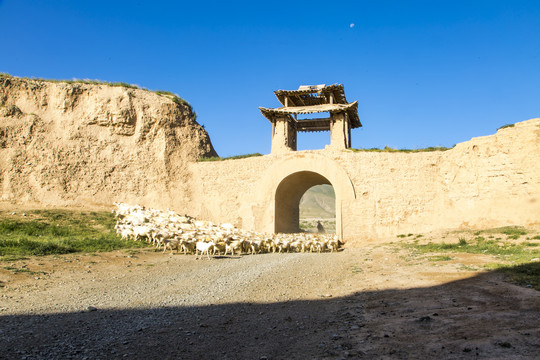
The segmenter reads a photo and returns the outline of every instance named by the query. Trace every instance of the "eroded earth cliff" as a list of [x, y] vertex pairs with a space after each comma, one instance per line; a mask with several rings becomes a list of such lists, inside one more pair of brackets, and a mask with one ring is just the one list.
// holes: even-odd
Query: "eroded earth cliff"
[[189, 177], [187, 163], [201, 157], [216, 155], [207, 132], [196, 122], [191, 107], [186, 103], [173, 101], [173, 97], [135, 88], [97, 84], [54, 82], [0, 76], [0, 200], [18, 203], [35, 203], [43, 205], [110, 205], [114, 201], [144, 202], [157, 207], [166, 207], [190, 202], [191, 193], [187, 185]]

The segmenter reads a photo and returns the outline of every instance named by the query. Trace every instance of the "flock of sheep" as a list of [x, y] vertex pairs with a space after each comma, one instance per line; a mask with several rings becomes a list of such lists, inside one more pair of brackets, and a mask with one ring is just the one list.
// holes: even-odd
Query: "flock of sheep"
[[117, 233], [124, 239], [131, 239], [135, 241], [143, 240], [153, 244], [164, 252], [168, 249], [187, 254], [196, 254], [197, 257], [206, 254], [208, 258], [212, 255], [220, 254], [225, 255], [229, 254], [233, 255], [242, 253], [253, 254], [269, 252], [314, 252], [337, 251], [340, 243], [336, 235], [330, 234], [299, 233], [295, 234], [265, 234], [239, 229], [228, 223], [220, 224], [214, 224], [208, 221], [198, 221], [186, 215], [180, 216], [172, 211], [164, 211], [121, 203], [115, 203], [116, 207], [113, 211], [116, 215], [117, 221], [115, 227]]

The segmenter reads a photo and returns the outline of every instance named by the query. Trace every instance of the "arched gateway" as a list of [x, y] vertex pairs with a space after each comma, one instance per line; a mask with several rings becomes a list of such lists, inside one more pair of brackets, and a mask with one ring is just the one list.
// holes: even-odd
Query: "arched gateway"
[[307, 190], [314, 186], [326, 184], [331, 185], [328, 179], [318, 173], [307, 171], [300, 171], [292, 174], [283, 179], [276, 190], [275, 195], [275, 233], [293, 233], [300, 232], [299, 221], [299, 210], [300, 200]]
[[298, 208], [300, 199], [307, 189], [315, 185], [326, 184], [332, 185], [335, 193], [336, 209], [336, 234], [343, 239], [342, 212], [344, 205], [352, 203], [356, 197], [353, 185], [348, 175], [339, 163], [324, 156], [314, 153], [299, 153], [293, 152], [274, 163], [270, 168], [266, 170], [259, 188], [260, 193], [266, 203], [270, 202], [270, 209], [265, 213], [264, 230], [268, 232], [298, 232]]
[[[328, 86], [324, 85], [304, 85], [295, 90], [279, 90], [274, 92], [282, 107], [276, 108], [259, 108], [261, 112], [272, 124], [272, 155], [286, 154], [284, 160], [276, 162], [266, 173], [266, 183], [262, 189], [262, 193], [271, 192], [264, 197], [271, 199], [272, 205], [271, 211], [264, 212], [264, 230], [271, 232], [299, 232], [299, 202], [305, 191], [315, 185], [330, 184], [334, 187], [336, 206], [336, 234], [343, 239], [342, 212], [344, 202], [350, 204], [356, 197], [351, 181], [346, 173], [338, 163], [328, 158], [307, 153], [296, 153], [297, 146], [296, 141], [298, 131], [309, 132], [330, 131], [330, 144], [326, 147], [330, 150], [339, 151], [351, 148], [351, 129], [362, 126], [357, 113], [358, 102], [348, 103], [344, 91], [343, 85], [336, 84]], [[316, 114], [327, 113], [328, 117], [307, 118], [301, 119], [298, 115]]]

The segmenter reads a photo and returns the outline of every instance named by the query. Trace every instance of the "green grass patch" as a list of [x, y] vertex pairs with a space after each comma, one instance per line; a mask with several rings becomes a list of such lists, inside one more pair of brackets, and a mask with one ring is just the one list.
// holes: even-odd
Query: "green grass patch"
[[452, 257], [444, 255], [434, 255], [436, 256], [432, 256], [428, 257], [428, 260], [433, 261], [448, 261], [453, 259]]
[[27, 256], [19, 255], [6, 255], [1, 257], [0, 256], [0, 261], [11, 262], [21, 260], [25, 260], [29, 258]]
[[504, 125], [498, 128], [497, 131], [501, 129], [513, 127], [516, 125], [514, 124], [508, 124]]
[[71, 80], [63, 79], [55, 79], [33, 78], [27, 78], [25, 77], [21, 79], [40, 81], [55, 83], [79, 84], [96, 85], [104, 85], [114, 87], [122, 87], [126, 88], [135, 89], [147, 90], [146, 88], [142, 88], [137, 85], [127, 83], [123, 82], [112, 82], [99, 80], [89, 79], [69, 79]]
[[3, 269], [10, 271], [14, 273], [34, 273], [30, 270], [25, 268], [18, 268], [10, 266], [4, 266]]
[[[23, 77], [19, 79], [48, 82], [53, 83], [82, 84], [93, 85], [104, 85], [114, 87], [122, 87], [130, 89], [137, 89], [147, 91], [151, 91], [146, 88], [133, 84], [122, 82], [112, 82], [99, 80], [89, 79], [72, 79], [68, 80], [64, 79], [55, 79], [33, 78]], [[181, 98], [177, 95], [169, 91], [163, 90], [155, 90], [153, 92], [159, 95], [163, 95], [170, 96], [171, 100], [177, 104], [183, 106], [187, 106], [192, 114], [195, 121], [197, 116], [192, 107], [186, 100]], [[4, 73], [0, 73], [0, 77], [9, 78], [14, 78], [10, 74]]]
[[33, 275], [43, 275], [47, 274], [46, 272], [42, 271], [33, 271], [28, 269], [24, 267], [19, 268], [12, 266], [4, 266], [3, 269], [10, 271], [14, 274], [21, 273], [25, 273]]
[[482, 233], [487, 234], [504, 234], [510, 236], [520, 236], [525, 235], [529, 232], [524, 228], [519, 226], [504, 226], [506, 227], [501, 227], [484, 230], [481, 230], [474, 233], [475, 236], [482, 234]]
[[536, 243], [529, 242], [519, 243], [505, 242], [489, 239], [487, 240], [483, 237], [478, 236], [473, 239], [468, 241], [464, 238], [460, 238], [458, 243], [435, 243], [431, 242], [422, 245], [415, 243], [400, 244], [401, 246], [410, 250], [418, 254], [441, 253], [466, 253], [491, 255], [507, 263], [521, 264], [530, 262], [534, 259], [540, 257], [540, 249], [537, 248]]
[[495, 231], [497, 231], [503, 234], [510, 235], [510, 236], [517, 235], [522, 236], [520, 235], [525, 235], [528, 233], [527, 230], [521, 227], [515, 226], [509, 226], [505, 227], [493, 229]]
[[0, 260], [10, 261], [28, 256], [35, 256], [84, 252], [88, 253], [106, 251], [127, 248], [138, 248], [150, 246], [146, 243], [123, 240], [114, 231], [115, 219], [111, 212], [85, 212], [62, 210], [36, 210], [29, 212], [28, 218], [20, 218], [14, 219], [6, 215], [0, 216]]
[[355, 152], [393, 152], [410, 153], [427, 152], [442, 151], [446, 151], [451, 149], [456, 146], [455, 145], [452, 147], [431, 147], [416, 149], [397, 149], [387, 146], [381, 149], [382, 148], [361, 148], [357, 149], [353, 148], [349, 149]]
[[[408, 249], [414, 255], [436, 253], [427, 258], [432, 261], [446, 261], [452, 258], [444, 253], [462, 253], [492, 255], [497, 261], [483, 266], [484, 269], [502, 272], [506, 276], [508, 280], [517, 284], [533, 288], [540, 291], [540, 262], [537, 261], [540, 256], [539, 244], [535, 242], [527, 241], [520, 243], [509, 241], [505, 241], [500, 238], [494, 240], [491, 238], [486, 239], [482, 236], [475, 236], [471, 241], [464, 238], [460, 238], [458, 243], [429, 243], [422, 245], [415, 243], [400, 244], [401, 246]], [[473, 233], [477, 235], [481, 233], [500, 233], [508, 235], [509, 239], [527, 234], [527, 230], [523, 228], [513, 226], [486, 230]], [[478, 269], [470, 266], [462, 265], [462, 270], [477, 271]]]
[[[488, 234], [502, 234], [507, 235], [507, 239], [517, 240], [518, 239], [522, 236], [527, 234], [528, 232], [527, 230], [522, 227], [514, 226], [505, 226], [507, 227], [503, 227], [486, 230], [475, 233], [475, 235], [482, 232]], [[492, 237], [494, 236], [490, 236], [490, 238]]]
[[495, 268], [495, 270], [501, 272], [507, 276], [510, 281], [520, 285], [533, 288], [538, 291], [540, 291], [540, 262], [531, 262], [529, 263], [521, 264], [512, 266], [506, 265], [500, 265]]
[[222, 161], [227, 160], [231, 160], [242, 159], [252, 157], [264, 156], [262, 154], [258, 153], [252, 153], [250, 154], [239, 155], [228, 157], [223, 158], [221, 157], [214, 157], [200, 158], [196, 161], [201, 162]]
[[473, 271], [475, 272], [479, 270], [477, 267], [469, 265], [460, 264], [459, 269], [465, 271]]
[[159, 95], [164, 95], [173, 96], [173, 97], [177, 96], [177, 95], [169, 91], [163, 90], [154, 90], [155, 93]]

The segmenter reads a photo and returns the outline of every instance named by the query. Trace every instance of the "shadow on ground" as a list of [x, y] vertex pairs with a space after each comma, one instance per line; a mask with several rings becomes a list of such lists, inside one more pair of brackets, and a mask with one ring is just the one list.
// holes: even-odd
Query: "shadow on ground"
[[340, 298], [323, 298], [311, 301], [294, 301], [264, 304], [239, 303], [223, 305], [142, 309], [118, 309], [42, 315], [0, 316], [0, 359], [64, 359], [68, 358], [87, 359], [132, 358], [157, 359], [251, 359], [384, 358], [409, 359], [428, 358], [494, 358], [507, 359], [536, 358], [540, 352], [540, 292], [503, 283], [499, 273], [491, 272], [468, 279], [426, 288], [362, 292]]

